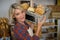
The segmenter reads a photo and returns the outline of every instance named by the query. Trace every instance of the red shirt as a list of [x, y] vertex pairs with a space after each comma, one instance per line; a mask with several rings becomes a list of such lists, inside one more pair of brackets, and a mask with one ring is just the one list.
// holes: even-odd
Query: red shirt
[[39, 40], [39, 37], [35, 35], [32, 37], [30, 36], [27, 30], [28, 28], [29, 30], [29, 25], [25, 22], [26, 25], [22, 25], [21, 23], [16, 22], [15, 27], [14, 25], [14, 30], [13, 30], [15, 38], [18, 40]]

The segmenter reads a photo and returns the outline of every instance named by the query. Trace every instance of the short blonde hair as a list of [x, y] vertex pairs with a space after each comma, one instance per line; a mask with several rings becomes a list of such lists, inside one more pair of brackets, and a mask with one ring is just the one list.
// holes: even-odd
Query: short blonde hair
[[16, 3], [15, 3], [11, 5], [9, 9], [9, 23], [11, 23], [15, 22], [14, 17], [13, 19], [14, 10], [17, 9], [24, 10], [21, 6], [20, 4]]

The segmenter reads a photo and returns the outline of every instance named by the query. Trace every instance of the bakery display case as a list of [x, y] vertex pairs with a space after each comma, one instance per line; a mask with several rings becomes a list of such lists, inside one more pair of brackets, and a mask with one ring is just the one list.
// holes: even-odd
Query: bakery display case
[[[56, 38], [58, 38], [57, 34], [58, 36], [58, 27], [57, 20], [55, 19], [49, 19], [47, 20], [46, 21], [42, 27], [41, 33], [39, 34], [42, 34], [38, 36], [40, 36], [40, 40], [59, 40]], [[37, 30], [37, 26], [36, 24], [34, 30], [36, 31]]]
[[[52, 23], [48, 22], [50, 23], [46, 24], [42, 27], [42, 33], [43, 37], [47, 38], [45, 39], [48, 40], [57, 40], [57, 31], [58, 25], [54, 24], [53, 21], [56, 21], [51, 19]], [[49, 21], [50, 21], [50, 20], [49, 19]], [[45, 32], [45, 30], [46, 30], [46, 31]]]

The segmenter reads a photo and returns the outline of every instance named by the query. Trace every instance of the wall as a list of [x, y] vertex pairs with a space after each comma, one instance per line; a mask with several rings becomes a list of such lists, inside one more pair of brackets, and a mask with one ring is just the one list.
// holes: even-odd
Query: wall
[[40, 1], [36, 0], [34, 2], [38, 4], [49, 5], [54, 5], [55, 4], [54, 0], [38, 0]]
[[16, 0], [0, 0], [0, 17], [7, 17], [8, 19], [8, 11], [11, 4], [16, 2]]

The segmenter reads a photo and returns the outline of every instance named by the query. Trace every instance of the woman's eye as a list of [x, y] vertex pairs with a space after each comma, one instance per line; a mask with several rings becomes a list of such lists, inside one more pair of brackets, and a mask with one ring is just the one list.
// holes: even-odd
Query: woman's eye
[[19, 13], [15, 14], [18, 15], [19, 15]]
[[24, 13], [26, 11], [21, 11], [21, 13]]

